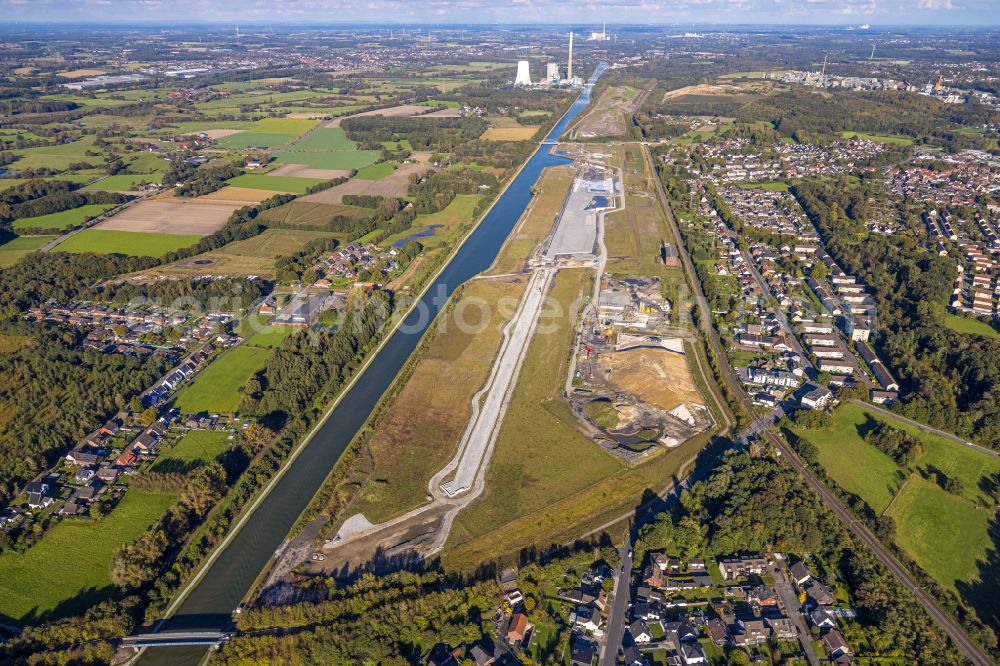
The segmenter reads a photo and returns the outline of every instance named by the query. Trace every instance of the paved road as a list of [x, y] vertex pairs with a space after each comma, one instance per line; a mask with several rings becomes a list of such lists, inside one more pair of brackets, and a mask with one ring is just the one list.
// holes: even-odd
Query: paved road
[[619, 555], [622, 565], [617, 573], [616, 584], [614, 590], [611, 609], [599, 661], [599, 666], [615, 666], [626, 623], [626, 618], [630, 599], [632, 570], [633, 566], [632, 557], [632, 552], [635, 530], [630, 530], [629, 535], [619, 551]]
[[810, 631], [800, 611], [800, 605], [798, 597], [791, 583], [785, 574], [784, 565], [780, 563], [775, 565], [773, 571], [776, 591], [787, 616], [794, 622], [798, 633], [798, 640], [803, 649], [810, 664], [814, 666], [818, 666], [819, 661], [812, 643]]
[[[773, 431], [767, 429], [764, 433], [782, 455], [816, 492], [828, 509], [838, 517], [857, 539], [867, 546], [916, 598], [928, 614], [953, 641], [966, 659], [976, 666], [995, 666], [995, 662], [933, 598], [916, 582], [905, 568], [841, 503], [812, 472]], [[736, 378], [721, 347], [716, 333], [709, 323], [711, 315], [686, 248], [680, 253], [683, 265], [688, 274], [703, 316], [702, 324], [707, 330], [709, 340], [731, 389], [750, 414], [754, 413], [752, 401]], [[684, 245], [661, 183], [656, 177], [657, 193], [679, 244]], [[653, 162], [647, 146], [643, 146], [651, 169]]]
[[[794, 350], [802, 356], [806, 364], [812, 365], [808, 355], [800, 343], [796, 335], [792, 326], [785, 313], [780, 306], [771, 309], [775, 314], [782, 326]], [[747, 265], [749, 270], [763, 293], [769, 300], [777, 302], [768, 284], [760, 273], [750, 253], [744, 250], [742, 253], [743, 258]]]

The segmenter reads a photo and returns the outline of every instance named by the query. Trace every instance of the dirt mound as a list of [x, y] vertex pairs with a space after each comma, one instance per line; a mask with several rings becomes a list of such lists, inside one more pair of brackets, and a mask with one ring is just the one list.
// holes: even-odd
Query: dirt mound
[[668, 412], [682, 404], [702, 404], [703, 400], [694, 382], [685, 356], [663, 349], [640, 348], [600, 356], [600, 363], [611, 383], [623, 391], [633, 395], [640, 400]]

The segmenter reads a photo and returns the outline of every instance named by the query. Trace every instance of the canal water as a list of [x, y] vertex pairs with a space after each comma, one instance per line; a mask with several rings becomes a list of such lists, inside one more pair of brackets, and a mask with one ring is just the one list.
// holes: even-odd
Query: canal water
[[[531, 158], [397, 330], [389, 339], [310, 442], [168, 622], [162, 631], [217, 631], [229, 626], [233, 612], [287, 535], [289, 531], [416, 347], [422, 335], [456, 289], [469, 279], [489, 268], [532, 197], [531, 188], [546, 167], [567, 163], [566, 158], [551, 154], [551, 146], [563, 133], [571, 121], [589, 104], [592, 87], [607, 66], [601, 62], [578, 99], [547, 136], [541, 149]], [[155, 648], [147, 651], [141, 664], [195, 664], [205, 649], [182, 648]]]

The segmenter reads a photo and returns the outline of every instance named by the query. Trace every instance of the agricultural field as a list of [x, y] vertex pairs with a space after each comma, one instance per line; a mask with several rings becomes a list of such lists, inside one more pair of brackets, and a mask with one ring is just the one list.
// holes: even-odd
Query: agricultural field
[[102, 519], [94, 520], [85, 517], [65, 519], [50, 529], [41, 540], [23, 553], [8, 551], [0, 553], [0, 618], [8, 622], [32, 623], [42, 616], [60, 617], [82, 612], [111, 592], [110, 564], [118, 547], [140, 535], [162, 515], [175, 501], [175, 495], [134, 490], [127, 493], [118, 506]]
[[110, 209], [114, 208], [117, 204], [89, 204], [80, 207], [46, 215], [17, 219], [11, 225], [14, 230], [29, 229], [69, 229], [83, 224], [86, 219], [96, 217]]
[[170, 252], [194, 245], [201, 239], [202, 235], [189, 235], [111, 230], [103, 228], [88, 228], [66, 239], [56, 247], [57, 251], [76, 253], [94, 252], [100, 254], [123, 254], [133, 256], [143, 256], [160, 257]]
[[[301, 135], [317, 126], [318, 121], [305, 118], [265, 118], [251, 124], [245, 131], [218, 139], [219, 145], [227, 148], [238, 149], [252, 147], [275, 148], [292, 142]], [[232, 100], [232, 97], [225, 101]]]
[[323, 227], [334, 217], [341, 215], [358, 219], [368, 217], [373, 213], [370, 209], [342, 204], [330, 204], [300, 200], [296, 200], [282, 206], [262, 212], [260, 219], [264, 221], [307, 227]]
[[496, 141], [524, 141], [531, 140], [540, 129], [535, 126], [522, 127], [492, 127], [486, 130], [481, 137], [483, 140]]
[[[986, 562], [988, 551], [993, 547], [989, 530], [995, 502], [991, 492], [1000, 476], [1000, 459], [892, 419], [888, 422], [919, 439], [923, 450], [911, 469], [904, 468], [862, 438], [877, 422], [886, 418], [854, 403], [846, 403], [835, 409], [833, 428], [822, 430], [795, 430], [795, 434], [813, 443], [819, 451], [819, 461], [833, 480], [847, 491], [858, 495], [878, 514], [890, 515], [896, 523], [895, 541], [938, 581], [964, 598], [985, 618], [997, 612], [997, 597], [982, 590], [988, 582], [980, 576], [979, 563]], [[961, 480], [961, 494], [945, 492], [938, 483], [942, 477]]]
[[142, 200], [97, 225], [96, 229], [135, 232], [147, 232], [163, 234], [208, 235], [220, 229], [232, 213], [243, 205], [240, 201], [215, 200], [202, 197], [195, 199], [168, 196], [166, 197]]
[[185, 413], [235, 413], [239, 407], [242, 388], [253, 373], [262, 368], [271, 354], [271, 350], [255, 347], [239, 346], [226, 351], [197, 376], [192, 383], [180, 391], [174, 403], [175, 407]]
[[308, 187], [325, 182], [321, 179], [300, 178], [267, 174], [245, 174], [229, 180], [227, 184], [235, 187], [268, 190], [298, 194], [304, 194]]
[[24, 256], [39, 249], [46, 244], [57, 237], [49, 234], [39, 236], [23, 236], [15, 238], [0, 246], [0, 269], [12, 266]]
[[338, 127], [327, 127], [314, 132], [302, 140], [293, 144], [277, 155], [277, 162], [283, 164], [301, 164], [312, 168], [346, 170], [359, 169], [375, 163], [381, 156], [381, 152], [377, 151], [358, 150], [355, 143], [346, 137], [344, 130]]
[[379, 163], [370, 165], [359, 169], [355, 177], [358, 179], [376, 181], [388, 176], [394, 172], [396, 167], [392, 162], [381, 162]]
[[270, 229], [255, 237], [231, 243], [219, 249], [204, 253], [147, 271], [145, 275], [152, 277], [164, 275], [221, 275], [244, 276], [254, 275], [271, 276], [273, 272], [275, 259], [280, 256], [288, 256], [302, 250], [309, 241], [319, 238], [337, 238], [337, 233], [304, 230]]
[[226, 431], [200, 430], [190, 430], [173, 447], [161, 449], [151, 470], [161, 472], [176, 472], [185, 473], [194, 467], [198, 465], [210, 462], [227, 449], [230, 444], [230, 433]]
[[89, 135], [77, 141], [70, 143], [32, 148], [28, 148], [11, 151], [20, 158], [15, 163], [17, 169], [34, 168], [46, 168], [60, 171], [68, 169], [71, 164], [84, 162], [98, 165], [102, 162], [100, 157], [87, 157], [86, 151], [94, 149], [95, 136]]

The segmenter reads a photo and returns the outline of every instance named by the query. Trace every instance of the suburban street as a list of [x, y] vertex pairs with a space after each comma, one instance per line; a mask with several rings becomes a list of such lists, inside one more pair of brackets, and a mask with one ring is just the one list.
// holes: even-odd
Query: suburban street
[[[982, 647], [968, 635], [958, 622], [933, 599], [913, 578], [906, 569], [849, 511], [772, 430], [765, 430], [763, 434], [816, 492], [828, 509], [836, 515], [858, 540], [870, 548], [877, 557], [915, 597], [929, 615], [952, 640], [967, 659], [977, 666], [996, 664]], [[670, 227], [684, 251], [679, 253], [698, 303], [703, 326], [728, 384], [748, 413], [754, 413], [754, 407], [751, 400], [737, 379], [719, 340], [717, 333], [711, 325], [711, 314], [687, 250], [660, 180], [656, 177], [656, 190]], [[648, 147], [643, 147], [650, 169], [655, 169]]]
[[783, 562], [778, 562], [773, 568], [776, 592], [785, 611], [785, 615], [793, 621], [796, 627], [799, 642], [810, 664], [816, 666], [820, 663], [813, 646], [809, 629], [800, 610], [801, 605], [794, 588], [786, 574]]
[[621, 567], [616, 574], [615, 585], [610, 613], [599, 659], [599, 666], [615, 666], [626, 623], [626, 617], [630, 599], [632, 571], [632, 551], [634, 540], [634, 530], [630, 530], [624, 544], [620, 547], [619, 552]]

